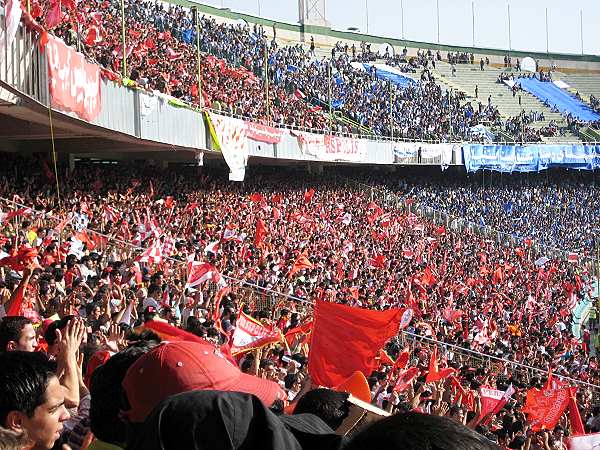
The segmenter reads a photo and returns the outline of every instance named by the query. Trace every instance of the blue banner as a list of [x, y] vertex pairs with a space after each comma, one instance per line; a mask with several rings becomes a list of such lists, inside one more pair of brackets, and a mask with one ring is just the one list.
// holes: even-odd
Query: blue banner
[[582, 170], [594, 170], [600, 168], [600, 145], [545, 145], [541, 144], [519, 145], [487, 145], [475, 144], [462, 146], [464, 163], [467, 171], [472, 172], [482, 169], [508, 173], [513, 172], [535, 172], [553, 167], [561, 167]]

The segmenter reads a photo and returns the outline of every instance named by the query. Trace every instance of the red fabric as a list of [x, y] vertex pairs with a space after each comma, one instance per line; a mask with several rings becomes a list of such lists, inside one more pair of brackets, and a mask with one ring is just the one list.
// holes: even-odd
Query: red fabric
[[256, 203], [260, 203], [264, 201], [265, 201], [265, 199], [263, 195], [259, 193], [254, 193], [249, 196], [249, 200], [252, 202]]
[[571, 425], [572, 435], [581, 435], [585, 434], [585, 430], [579, 410], [575, 398], [575, 392], [576, 388], [571, 388], [571, 395], [569, 399], [568, 410], [569, 408], [569, 420]]
[[444, 379], [449, 376], [455, 373], [455, 369], [449, 368], [445, 368], [438, 371], [438, 365], [437, 361], [438, 353], [437, 348], [438, 347], [434, 346], [431, 356], [430, 360], [428, 373], [426, 379], [426, 383], [435, 382]]
[[258, 218], [256, 224], [256, 228], [255, 235], [254, 244], [256, 247], [260, 247], [264, 239], [267, 230], [264, 221], [260, 218]]
[[311, 332], [313, 323], [312, 319], [310, 321], [289, 330], [285, 334], [285, 338], [288, 344], [288, 345], [292, 345], [296, 337], [299, 333], [307, 334]]
[[389, 339], [398, 333], [401, 311], [397, 309], [390, 309], [383, 311], [361, 309], [317, 300], [315, 304], [313, 329], [310, 348], [308, 369], [315, 384], [327, 387], [335, 386], [341, 383], [356, 371], [360, 371], [368, 377], [377, 364], [375, 357], [379, 351]]
[[[55, 38], [50, 38], [47, 44], [48, 68], [50, 91], [53, 106], [57, 106], [64, 111], [72, 111], [79, 117], [87, 121], [91, 121], [101, 113], [101, 89], [100, 70], [99, 66], [88, 62], [83, 55], [66, 46], [63, 42]], [[47, 20], [52, 14], [48, 13]]]
[[313, 197], [314, 197], [315, 191], [313, 188], [310, 188], [310, 189], [306, 191], [304, 195], [304, 199], [305, 203], [310, 203]]
[[419, 375], [420, 371], [417, 367], [413, 367], [401, 372], [396, 383], [394, 387], [394, 391], [401, 392], [407, 388], [412, 380]]
[[380, 254], [379, 255], [375, 255], [371, 260], [369, 265], [373, 268], [383, 268], [386, 261], [386, 259], [384, 255]]
[[26, 286], [23, 283], [18, 286], [17, 290], [14, 294], [14, 299], [9, 308], [6, 312], [6, 316], [18, 316], [22, 315], [22, 311], [24, 295]]
[[50, 30], [58, 26], [61, 22], [61, 4], [60, 0], [52, 0], [47, 11], [45, 21], [47, 29]]
[[551, 390], [547, 389], [540, 389], [532, 388], [527, 393], [526, 404], [522, 411], [528, 414], [528, 421], [532, 426], [533, 431], [551, 430], [556, 426], [562, 415], [569, 405], [570, 391], [568, 388]]
[[290, 271], [289, 277], [293, 276], [296, 273], [301, 270], [306, 269], [310, 269], [314, 268], [314, 266], [307, 257], [305, 253], [303, 253], [297, 258], [292, 267]]

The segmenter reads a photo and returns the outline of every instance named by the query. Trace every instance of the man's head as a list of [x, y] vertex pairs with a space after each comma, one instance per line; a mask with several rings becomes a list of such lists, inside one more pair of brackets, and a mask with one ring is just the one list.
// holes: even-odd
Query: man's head
[[143, 341], [137, 345], [128, 348], [114, 355], [105, 363], [96, 369], [91, 377], [90, 390], [91, 397], [90, 418], [90, 426], [92, 431], [97, 438], [109, 443], [120, 444], [126, 442], [126, 425], [118, 418], [122, 405], [123, 390], [121, 384], [130, 366], [140, 357], [152, 348], [154, 344]]
[[300, 398], [294, 410], [294, 414], [301, 414], [308, 413], [316, 415], [334, 430], [340, 426], [349, 412], [349, 404], [347, 401], [349, 394], [344, 392], [338, 392], [334, 390], [322, 388], [318, 388], [308, 392]]
[[485, 437], [449, 418], [433, 415], [411, 412], [403, 414], [397, 414], [375, 422], [355, 435], [346, 449], [351, 450], [364, 450], [376, 448], [383, 448], [391, 450], [401, 449], [424, 450], [494, 450], [499, 448]]
[[21, 316], [4, 317], [0, 322], [0, 352], [11, 351], [22, 351], [33, 352], [37, 345], [36, 333], [30, 320]]
[[62, 423], [70, 417], [64, 406], [64, 389], [60, 384], [46, 355], [38, 352], [28, 352], [14, 351], [0, 355], [0, 405], [0, 425], [18, 433], [25, 433], [33, 445], [33, 449], [50, 449], [59, 437], [63, 427]]

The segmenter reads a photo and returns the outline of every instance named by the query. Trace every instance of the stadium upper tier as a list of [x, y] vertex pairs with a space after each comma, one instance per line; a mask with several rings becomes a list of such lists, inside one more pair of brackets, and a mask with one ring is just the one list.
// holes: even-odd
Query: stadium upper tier
[[[220, 112], [276, 125], [338, 132], [367, 134], [414, 140], [461, 141], [482, 138], [472, 132], [473, 127], [482, 124], [493, 133], [486, 135], [496, 141], [577, 141], [582, 122], [565, 120], [522, 92], [518, 97], [528, 97], [524, 103], [508, 108], [501, 94], [491, 95], [496, 89], [503, 89], [510, 98], [508, 87], [487, 85], [485, 80], [465, 78], [457, 90], [448, 82], [450, 66], [441, 61], [449, 56], [431, 51], [404, 52], [379, 58], [367, 43], [356, 46], [341, 42], [330, 48], [316, 48], [308, 42], [302, 43], [277, 40], [276, 29], [264, 29], [256, 24], [226, 23], [209, 16], [200, 17], [198, 37], [192, 13], [188, 8], [162, 3], [130, 3], [125, 5], [125, 46], [122, 41], [120, 2], [115, 0], [100, 2], [85, 0], [77, 4], [79, 34], [67, 16], [55, 20], [52, 15], [42, 13], [51, 9], [49, 4], [35, 5], [31, 13], [46, 27], [105, 68], [104, 76], [116, 78], [121, 73], [127, 82], [165, 93], [191, 104], [199, 104]], [[402, 72], [415, 79], [415, 83], [399, 84], [381, 75], [381, 66], [363, 66], [360, 62], [385, 63], [387, 70]], [[458, 64], [460, 74], [479, 71], [478, 61], [467, 56], [468, 65]], [[481, 76], [496, 78], [497, 70], [487, 65]], [[544, 120], [531, 120], [531, 111], [543, 112]], [[198, 41], [201, 53], [199, 69], [196, 47]], [[474, 96], [475, 85], [481, 90]]]

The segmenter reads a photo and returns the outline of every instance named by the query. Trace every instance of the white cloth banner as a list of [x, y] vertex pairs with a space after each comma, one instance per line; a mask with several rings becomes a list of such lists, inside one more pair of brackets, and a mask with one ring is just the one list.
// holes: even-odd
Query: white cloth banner
[[364, 162], [367, 154], [367, 148], [364, 140], [349, 138], [300, 132], [292, 132], [297, 136], [298, 144], [303, 154], [311, 156], [320, 161], [336, 161], [359, 162]]
[[451, 163], [455, 144], [449, 144], [445, 143], [439, 144], [415, 143], [406, 142], [408, 143], [395, 143], [393, 148], [395, 164], [418, 163], [418, 162], [425, 163], [439, 162], [443, 168], [448, 167]]
[[[21, 5], [19, 0], [5, 0], [3, 7], [0, 11], [0, 37], [0, 62], [2, 61], [6, 53], [5, 49], [8, 49], [8, 55], [11, 55], [11, 47], [16, 35], [22, 12], [21, 9]], [[6, 25], [5, 28], [1, 25]]]
[[159, 100], [157, 96], [145, 94], [141, 92], [139, 93], [140, 103], [140, 115], [142, 118], [146, 117], [152, 113], [155, 109], [157, 105]]
[[567, 89], [571, 86], [562, 80], [557, 80], [552, 83], [561, 89]]
[[214, 132], [214, 137], [230, 170], [229, 181], [243, 181], [245, 177], [245, 169], [247, 164], [249, 152], [246, 131], [247, 127], [243, 120], [218, 115], [208, 112]]

